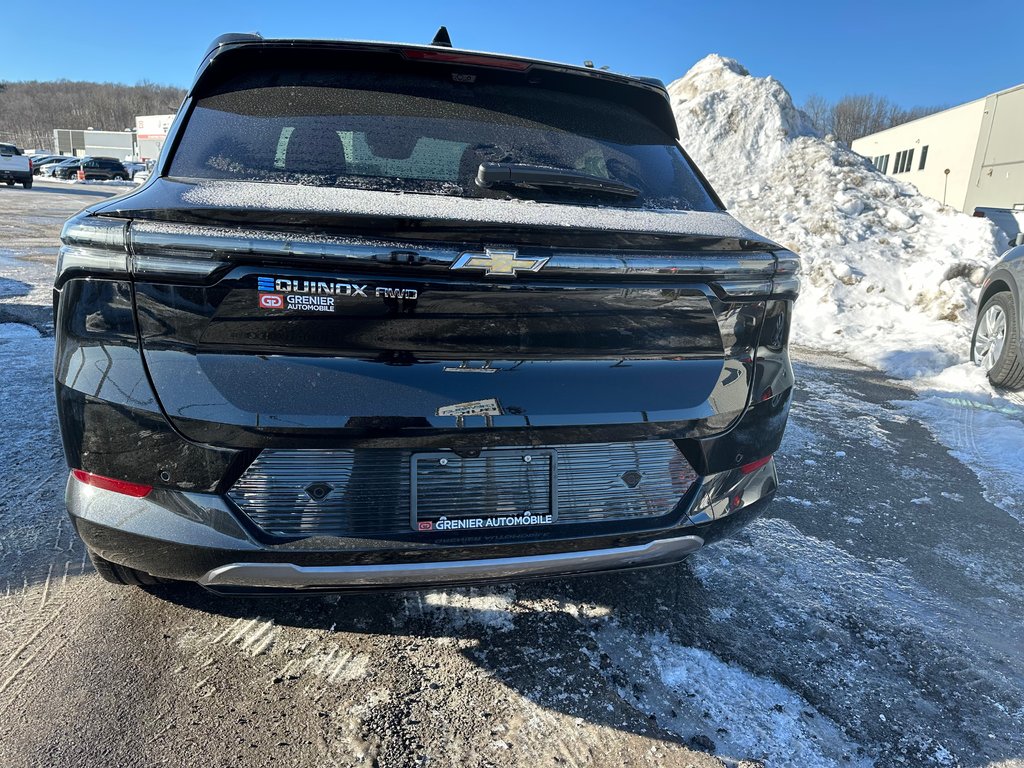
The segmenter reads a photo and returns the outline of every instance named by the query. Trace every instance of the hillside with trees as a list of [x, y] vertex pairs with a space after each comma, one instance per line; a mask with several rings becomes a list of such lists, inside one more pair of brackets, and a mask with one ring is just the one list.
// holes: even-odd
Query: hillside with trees
[[135, 127], [136, 115], [175, 113], [185, 94], [185, 89], [144, 82], [134, 85], [59, 80], [43, 81], [0, 82], [0, 141], [11, 142], [24, 149], [53, 149], [53, 132], [55, 128], [110, 130], [118, 131]]

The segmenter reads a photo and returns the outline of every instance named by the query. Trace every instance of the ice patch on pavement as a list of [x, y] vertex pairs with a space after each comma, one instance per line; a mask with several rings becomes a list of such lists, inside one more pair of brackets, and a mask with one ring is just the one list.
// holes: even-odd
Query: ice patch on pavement
[[[759, 760], [767, 768], [798, 765], [804, 768], [866, 767], [874, 764], [840, 728], [798, 695], [773, 679], [752, 673], [738, 664], [727, 662], [705, 649], [678, 645], [662, 633], [638, 635], [610, 619], [594, 633], [599, 647], [629, 684], [619, 692], [623, 699], [657, 720], [658, 725], [728, 761]], [[726, 622], [734, 621], [733, 611], [725, 611], [720, 620]]]
[[[901, 424], [907, 421], [907, 415], [861, 398], [853, 398], [834, 381], [815, 373], [811, 367], [803, 366], [798, 386], [811, 395], [806, 401], [799, 404], [802, 418], [819, 426], [821, 430], [848, 444], [862, 447], [867, 446], [895, 456], [899, 449], [892, 439], [888, 424]], [[805, 427], [794, 425], [792, 419], [787, 425], [784, 443], [788, 453], [794, 456], [805, 454], [819, 442], [818, 437]]]
[[8, 278], [0, 277], [0, 298], [5, 298], [10, 297], [27, 295], [31, 291], [32, 286], [26, 283], [17, 280], [13, 280]]
[[677, 646], [662, 635], [647, 637], [645, 651], [665, 688], [676, 698], [680, 723], [676, 726], [671, 719], [662, 719], [662, 724], [684, 736], [692, 736], [694, 729], [707, 732], [716, 745], [715, 754], [721, 757], [763, 760], [766, 767], [798, 765], [808, 768], [871, 765], [870, 759], [854, 759], [857, 749], [836, 724], [821, 715], [803, 699], [773, 680], [752, 674], [736, 664], [727, 663], [704, 649]]
[[985, 499], [1024, 523], [1024, 405], [1002, 393], [995, 392], [987, 384], [978, 381], [976, 366], [965, 364], [945, 371], [939, 376], [924, 382], [920, 400], [895, 402], [904, 412], [920, 420], [949, 451], [952, 456], [970, 468], [983, 484]]
[[39, 338], [41, 335], [34, 327], [20, 323], [0, 323], [0, 341], [18, 339], [32, 339]]

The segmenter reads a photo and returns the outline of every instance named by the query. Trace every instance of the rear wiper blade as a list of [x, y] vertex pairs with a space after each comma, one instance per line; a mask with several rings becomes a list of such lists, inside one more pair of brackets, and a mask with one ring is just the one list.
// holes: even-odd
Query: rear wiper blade
[[564, 188], [587, 192], [603, 193], [632, 198], [639, 196], [640, 190], [624, 183], [584, 173], [579, 171], [524, 164], [482, 162], [478, 169], [476, 184], [486, 189], [495, 186], [514, 186]]

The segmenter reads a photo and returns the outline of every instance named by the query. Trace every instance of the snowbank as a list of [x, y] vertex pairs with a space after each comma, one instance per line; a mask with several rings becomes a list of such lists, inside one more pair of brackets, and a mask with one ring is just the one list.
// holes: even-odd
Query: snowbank
[[800, 253], [803, 260], [803, 290], [793, 326], [795, 343], [838, 351], [903, 379], [934, 375], [967, 359], [979, 285], [985, 267], [997, 259], [1007, 242], [989, 221], [966, 216], [918, 193], [914, 187], [877, 172], [864, 158], [815, 133], [807, 117], [794, 106], [785, 88], [773, 78], [753, 77], [736, 61], [711, 54], [696, 64], [686, 75], [669, 86], [683, 144], [736, 217], [760, 233]]

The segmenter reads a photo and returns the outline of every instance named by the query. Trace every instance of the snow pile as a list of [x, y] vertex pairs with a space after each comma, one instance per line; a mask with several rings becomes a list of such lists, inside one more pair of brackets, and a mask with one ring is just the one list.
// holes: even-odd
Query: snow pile
[[836, 350], [902, 378], [932, 375], [968, 358], [977, 293], [985, 269], [1007, 245], [990, 221], [967, 216], [918, 193], [914, 187], [877, 172], [864, 158], [816, 135], [806, 116], [796, 108], [783, 86], [772, 78], [753, 77], [737, 62], [713, 54], [698, 62], [684, 77], [669, 86], [682, 143], [735, 216], [755, 230], [799, 253], [803, 260], [803, 288], [794, 323], [794, 341], [803, 345]]

